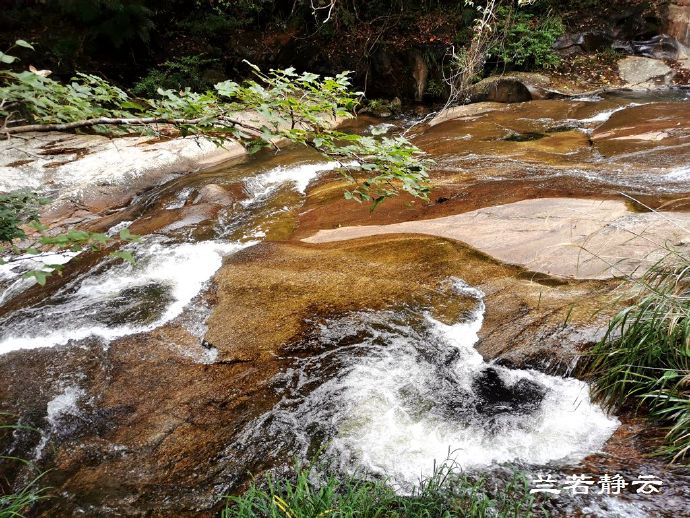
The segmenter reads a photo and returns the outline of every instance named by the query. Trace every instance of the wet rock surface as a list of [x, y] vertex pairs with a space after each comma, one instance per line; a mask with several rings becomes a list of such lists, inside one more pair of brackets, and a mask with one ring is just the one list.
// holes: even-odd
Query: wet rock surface
[[72, 215], [77, 208], [82, 208], [93, 214], [127, 205], [137, 193], [181, 172], [200, 170], [221, 162], [244, 155], [244, 149], [238, 144], [229, 143], [224, 149], [205, 139], [187, 138], [162, 139], [151, 137], [124, 137], [113, 139], [96, 135], [77, 135], [53, 132], [32, 134], [0, 142], [0, 192], [25, 188], [47, 190], [49, 194], [55, 192], [59, 195], [45, 215], [50, 219], [64, 218]]
[[[645, 457], [659, 436], [642, 424], [625, 419], [601, 452], [586, 421], [597, 422], [599, 432], [616, 424], [581, 395], [588, 391], [576, 380], [545, 375], [571, 373], [579, 354], [599, 338], [614, 310], [617, 280], [600, 279], [594, 267], [579, 280], [562, 243], [595, 244], [612, 256], [634, 256], [641, 265], [651, 248], [621, 240], [627, 229], [671, 238], [684, 247], [685, 239], [647, 207], [658, 209], [682, 226], [688, 226], [687, 101], [681, 92], [674, 97], [611, 96], [601, 99], [543, 100], [512, 104], [489, 103], [455, 109], [430, 127], [414, 127], [409, 136], [435, 159], [431, 200], [392, 199], [373, 212], [341, 198], [344, 184], [333, 167], [303, 149], [288, 149], [283, 155], [261, 154], [244, 163], [177, 177], [140, 195], [126, 208], [89, 222], [102, 230], [124, 222], [143, 237], [138, 267], [114, 266], [98, 257], [78, 257], [47, 290], [19, 290], [0, 311], [3, 327], [0, 345], [28, 340], [34, 348], [12, 350], [0, 356], [0, 411], [39, 431], [0, 435], [1, 451], [34, 459], [54, 491], [33, 514], [47, 516], [100, 515], [213, 516], [223, 505], [222, 496], [240, 489], [251, 473], [291, 463], [295, 454], [311, 454], [332, 438], [348, 452], [347, 462], [364, 462], [358, 447], [368, 443], [386, 463], [390, 458], [362, 425], [388, 415], [378, 406], [383, 392], [444, 437], [484, 438], [476, 465], [494, 458], [524, 458], [528, 468], [570, 473], [618, 471], [633, 476], [647, 470], [669, 481], [668, 499], [644, 500], [628, 495], [617, 509], [644, 510], [654, 517], [686, 509], [686, 476]], [[558, 434], [542, 438], [554, 447], [578, 452], [580, 461], [551, 464], [530, 435], [514, 435], [544, 421]], [[375, 224], [391, 232], [331, 243], [304, 243], [304, 237], [352, 232]], [[593, 502], [554, 502], [554, 516], [575, 516]], [[118, 336], [77, 336], [76, 330], [101, 323], [118, 330]], [[58, 307], [68, 301], [63, 321], [36, 318], [32, 309]], [[572, 410], [585, 411], [573, 439], [560, 434]], [[29, 475], [21, 466], [2, 464], [3, 476], [18, 484]], [[414, 421], [402, 421], [400, 445], [414, 438]], [[52, 328], [72, 335], [49, 348]], [[423, 446], [448, 449], [424, 430]], [[118, 281], [107, 285], [97, 275], [110, 271]], [[440, 235], [418, 235], [443, 221]]]
[[531, 200], [477, 210], [454, 216], [381, 226], [342, 227], [338, 229], [322, 231], [303, 240], [312, 244], [387, 234], [412, 233], [427, 234], [459, 240], [503, 262], [522, 266], [534, 272], [563, 277], [600, 279], [640, 274], [667, 255], [663, 244], [684, 245], [688, 233], [683, 229], [690, 228], [690, 215], [683, 213], [670, 216], [661, 212], [640, 214], [630, 212], [623, 201], [601, 201], [564, 198], [549, 198]]

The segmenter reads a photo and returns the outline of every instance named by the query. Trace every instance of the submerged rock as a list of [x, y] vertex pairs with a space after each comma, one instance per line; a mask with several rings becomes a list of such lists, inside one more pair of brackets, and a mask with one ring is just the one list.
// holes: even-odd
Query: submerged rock
[[591, 138], [597, 152], [605, 157], [628, 163], [635, 167], [653, 167], [665, 164], [676, 167], [681, 172], [686, 165], [685, 161], [688, 155], [687, 147], [690, 143], [690, 103], [667, 103], [661, 102], [647, 105], [629, 107], [612, 114], [610, 118], [593, 131]]
[[229, 190], [222, 186], [215, 184], [209, 184], [202, 187], [198, 192], [193, 202], [194, 204], [205, 203], [226, 206], [232, 206], [237, 200]]
[[474, 394], [477, 398], [476, 407], [479, 413], [486, 416], [494, 416], [498, 414], [509, 413], [526, 414], [532, 412], [539, 407], [546, 393], [546, 389], [535, 382], [528, 379], [520, 379], [511, 385], [506, 384], [494, 367], [488, 367], [475, 377], [472, 382], [472, 387]]

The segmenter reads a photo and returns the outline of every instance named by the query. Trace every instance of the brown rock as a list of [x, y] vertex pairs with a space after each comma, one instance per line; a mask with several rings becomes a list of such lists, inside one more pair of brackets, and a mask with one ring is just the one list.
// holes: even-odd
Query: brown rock
[[685, 45], [690, 45], [690, 0], [672, 0], [668, 6], [668, 10], [666, 32]]
[[440, 218], [379, 226], [346, 227], [322, 231], [302, 241], [314, 243], [330, 242], [386, 234], [411, 233], [433, 235], [462, 241], [501, 261], [550, 275], [583, 279], [602, 279], [640, 273], [667, 254], [664, 243], [684, 243], [690, 223], [690, 213], [675, 213], [672, 217], [677, 226], [669, 224], [669, 216], [662, 213], [631, 213], [623, 201], [604, 201], [561, 198], [531, 200], [486, 208], [462, 214]]

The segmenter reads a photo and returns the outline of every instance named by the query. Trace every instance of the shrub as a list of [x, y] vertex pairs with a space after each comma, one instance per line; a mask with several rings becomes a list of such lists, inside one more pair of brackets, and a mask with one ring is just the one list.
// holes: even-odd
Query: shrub
[[27, 236], [21, 226], [29, 223], [38, 221], [40, 204], [43, 202], [36, 194], [26, 191], [16, 191], [11, 193], [0, 193], [0, 243], [9, 243], [16, 239], [22, 239]]
[[103, 40], [117, 49], [129, 44], [137, 42], [146, 44], [150, 41], [151, 33], [155, 26], [152, 20], [154, 12], [146, 6], [142, 0], [62, 0], [58, 4], [61, 11], [66, 15], [77, 21], [86, 28], [86, 36], [93, 40]]
[[167, 61], [158, 68], [153, 69], [136, 83], [132, 90], [135, 95], [143, 97], [152, 97], [156, 96], [158, 89], [167, 89], [182, 90], [187, 87], [195, 91], [204, 91], [210, 89], [214, 83], [204, 78], [204, 71], [210, 65], [215, 64], [219, 60], [202, 57], [204, 55], [193, 55]]
[[540, 18], [528, 12], [515, 10], [506, 7], [502, 7], [497, 10], [498, 24], [498, 38], [490, 50], [490, 56], [507, 66], [526, 69], [537, 68], [550, 68], [556, 66], [560, 61], [560, 57], [553, 49], [554, 42], [564, 33], [564, 27], [560, 18], [549, 14]]

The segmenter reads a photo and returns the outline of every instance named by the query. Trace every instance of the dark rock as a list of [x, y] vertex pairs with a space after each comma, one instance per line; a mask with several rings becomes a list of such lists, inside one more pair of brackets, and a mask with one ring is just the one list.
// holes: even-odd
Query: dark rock
[[472, 102], [479, 102], [490, 101], [504, 103], [514, 103], [531, 101], [533, 97], [529, 89], [524, 82], [514, 78], [498, 78], [484, 84], [481, 82], [476, 85], [475, 91], [471, 96]]
[[646, 40], [634, 41], [623, 41], [619, 40], [613, 43], [612, 48], [619, 52], [647, 57], [657, 59], [667, 59], [674, 60], [678, 58], [682, 52], [682, 47], [675, 38], [663, 34], [654, 36]]
[[491, 416], [503, 413], [528, 413], [537, 409], [545, 396], [546, 390], [540, 385], [528, 379], [521, 379], [510, 386], [505, 383], [495, 368], [489, 367], [483, 371], [472, 381], [472, 388], [477, 398], [476, 409], [481, 414]]
[[610, 47], [614, 40], [611, 31], [590, 31], [592, 32], [571, 33], [565, 34], [558, 39], [554, 44], [553, 48], [560, 54], [564, 56], [586, 52], [592, 52], [606, 49]]

